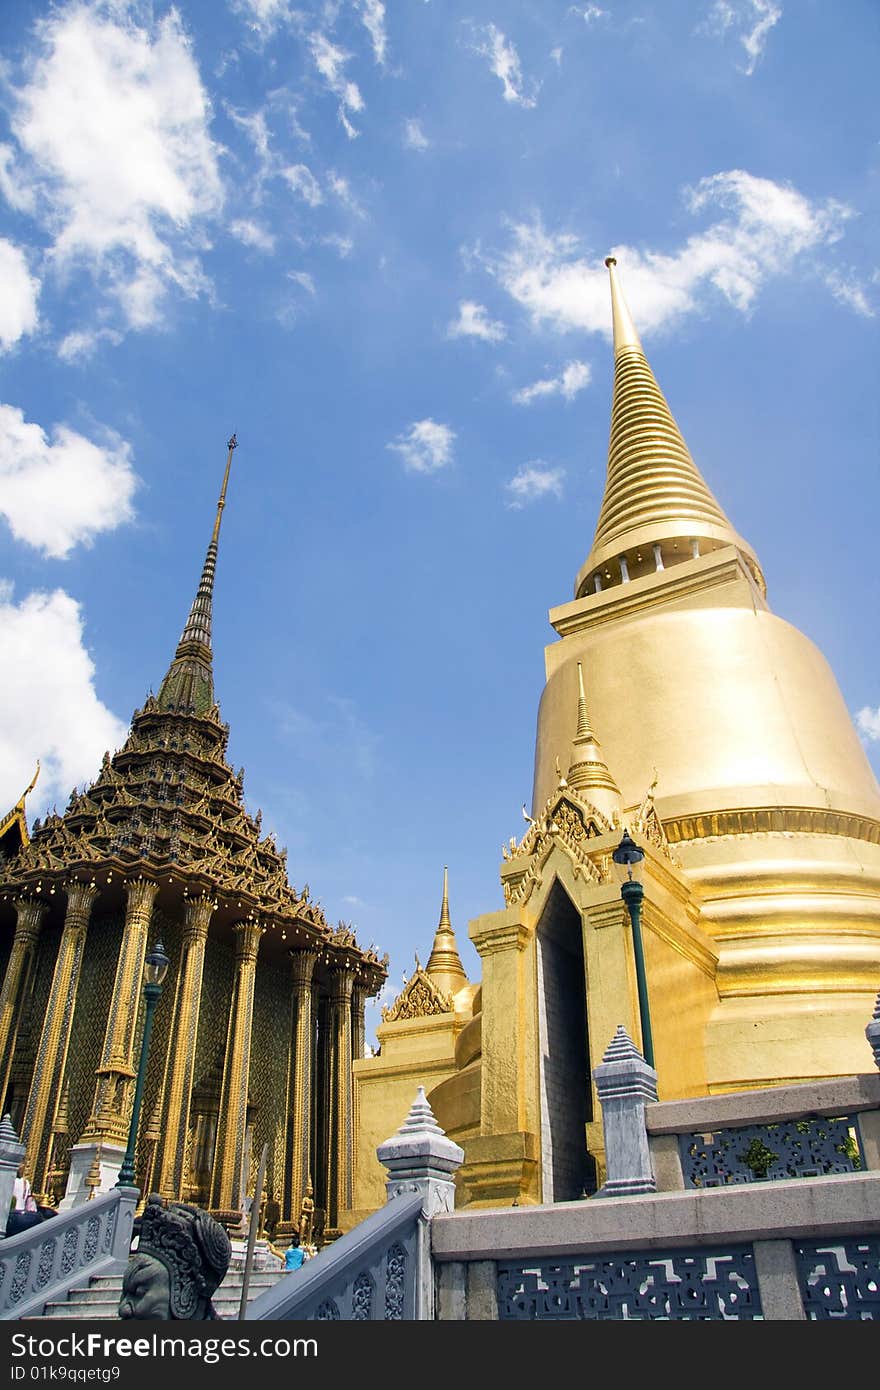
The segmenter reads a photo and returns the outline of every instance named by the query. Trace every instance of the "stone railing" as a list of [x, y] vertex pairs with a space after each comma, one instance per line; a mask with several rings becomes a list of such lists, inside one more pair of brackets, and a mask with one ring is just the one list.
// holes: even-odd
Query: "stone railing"
[[10, 1320], [41, 1314], [46, 1303], [61, 1300], [70, 1289], [89, 1280], [92, 1276], [119, 1273], [127, 1267], [138, 1189], [125, 1187], [115, 1189], [66, 1213], [58, 1213], [36, 1226], [0, 1241], [0, 1320]]
[[419, 1248], [426, 1244], [421, 1194], [397, 1197], [296, 1270], [283, 1277], [249, 1304], [244, 1317], [249, 1320], [414, 1320], [434, 1315], [425, 1306], [430, 1294], [430, 1265], [425, 1271]]
[[249, 1320], [429, 1320], [435, 1319], [435, 1284], [430, 1255], [430, 1221], [438, 1213], [454, 1209], [454, 1172], [463, 1159], [463, 1150], [447, 1138], [435, 1121], [422, 1086], [401, 1129], [377, 1149], [377, 1156], [388, 1172], [386, 1205], [295, 1271], [284, 1277], [249, 1305], [244, 1316]]
[[880, 1319], [880, 1171], [708, 1189], [602, 1198], [538, 1207], [439, 1214], [432, 1223], [432, 1252], [438, 1279], [438, 1317], [442, 1320], [749, 1320]]
[[651, 1165], [659, 1191], [714, 1188], [728, 1185], [880, 1170], [880, 1073], [866, 1073], [833, 1080], [718, 1095], [692, 1100], [646, 1104], [644, 1118]]
[[607, 1179], [593, 1199], [553, 1206], [440, 1214], [432, 1224], [432, 1253], [438, 1276], [438, 1317], [443, 1320], [810, 1320], [825, 1319], [880, 1320], [880, 1076], [873, 1074], [658, 1104], [655, 1073], [620, 1027], [593, 1074], [602, 1109]]

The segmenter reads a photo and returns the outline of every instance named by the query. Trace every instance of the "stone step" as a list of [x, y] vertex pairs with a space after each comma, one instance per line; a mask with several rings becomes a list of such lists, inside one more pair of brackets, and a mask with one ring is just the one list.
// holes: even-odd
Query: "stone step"
[[[25, 1320], [117, 1320], [123, 1275], [93, 1276], [88, 1286], [69, 1290], [66, 1300], [49, 1303], [41, 1315], [32, 1316]], [[217, 1315], [223, 1320], [236, 1320], [239, 1312], [243, 1279], [243, 1268], [230, 1268], [223, 1282], [212, 1297]], [[251, 1271], [248, 1288], [248, 1302], [265, 1289], [272, 1286], [286, 1272], [280, 1266], [276, 1269]]]

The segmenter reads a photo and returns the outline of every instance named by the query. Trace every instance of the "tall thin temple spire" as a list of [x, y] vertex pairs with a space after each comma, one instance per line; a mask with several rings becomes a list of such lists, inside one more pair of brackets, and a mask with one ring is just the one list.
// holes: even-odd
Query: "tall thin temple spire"
[[444, 865], [443, 892], [439, 922], [435, 935], [431, 953], [425, 968], [426, 972], [443, 992], [453, 994], [468, 983], [467, 978], [458, 952], [449, 912], [448, 889], [448, 868]]
[[227, 460], [213, 528], [198, 588], [172, 662], [159, 690], [157, 701], [161, 709], [202, 715], [214, 705], [211, 638], [213, 594], [219, 538], [223, 510], [225, 506], [233, 452], [238, 444], [234, 433], [227, 443]]
[[585, 796], [612, 825], [621, 808], [621, 794], [602, 754], [600, 742], [591, 725], [584, 685], [582, 664], [578, 661], [578, 703], [576, 731], [571, 747], [570, 765], [566, 780], [569, 786]]
[[691, 455], [646, 358], [616, 275], [616, 259], [610, 255], [605, 262], [610, 278], [615, 370], [606, 488], [589, 557], [577, 578], [575, 592], [578, 598], [726, 546], [737, 547], [762, 595], [765, 589], [759, 561], [749, 545], [738, 535], [705, 481]]

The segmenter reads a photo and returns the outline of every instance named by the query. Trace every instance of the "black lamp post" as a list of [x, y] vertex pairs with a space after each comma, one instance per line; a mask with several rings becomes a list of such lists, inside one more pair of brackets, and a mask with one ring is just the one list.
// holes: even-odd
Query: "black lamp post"
[[146, 1074], [146, 1067], [154, 1010], [161, 993], [170, 962], [162, 944], [159, 940], [146, 957], [144, 967], [144, 977], [145, 1017], [138, 1070], [134, 1095], [127, 1147], [116, 1186], [135, 1186], [135, 1157], [138, 1127]]
[[644, 890], [640, 878], [640, 867], [645, 855], [625, 830], [623, 837], [612, 857], [622, 880], [621, 895], [628, 909], [632, 931], [643, 1055], [649, 1066], [654, 1067], [653, 1045], [640, 918]]

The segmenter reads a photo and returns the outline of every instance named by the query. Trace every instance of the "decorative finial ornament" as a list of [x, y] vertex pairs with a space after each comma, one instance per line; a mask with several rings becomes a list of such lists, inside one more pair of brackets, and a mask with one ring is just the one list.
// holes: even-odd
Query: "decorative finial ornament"
[[230, 474], [233, 452], [237, 447], [237, 437], [234, 433], [227, 442], [228, 454], [211, 537], [208, 547], [198, 588], [172, 663], [159, 689], [158, 704], [160, 709], [205, 714], [214, 703], [211, 644], [213, 596], [220, 530]]
[[619, 281], [616, 256], [605, 257], [610, 286], [615, 373], [606, 485], [592, 546], [575, 584], [575, 598], [582, 598], [628, 580], [631, 565], [643, 565], [643, 556], [654, 551], [657, 571], [662, 573], [675, 552], [683, 558], [694, 543], [702, 555], [731, 544], [739, 551], [761, 593], [766, 589], [757, 556], [736, 532], [695, 463], [646, 358]]
[[448, 879], [448, 867], [444, 865], [442, 901], [439, 920], [430, 954], [424, 971], [439, 988], [442, 993], [453, 994], [468, 982], [458, 951], [449, 910]]

